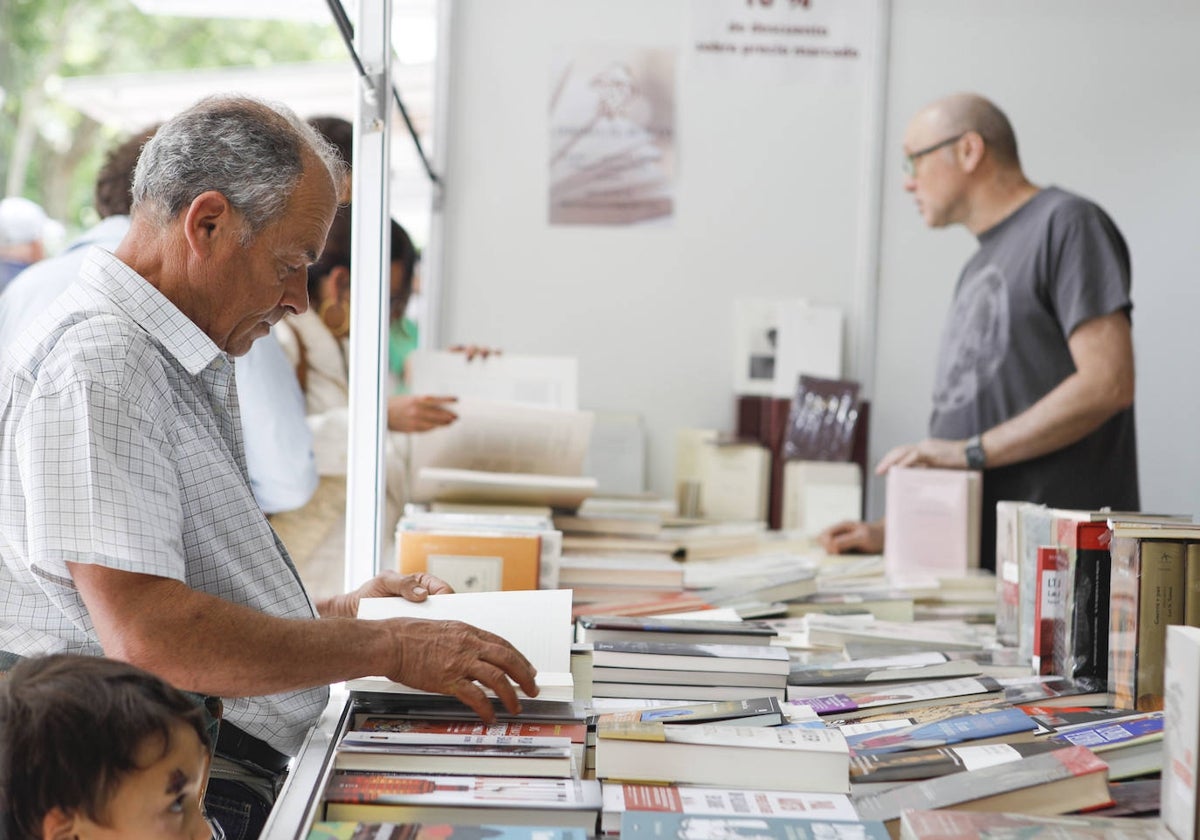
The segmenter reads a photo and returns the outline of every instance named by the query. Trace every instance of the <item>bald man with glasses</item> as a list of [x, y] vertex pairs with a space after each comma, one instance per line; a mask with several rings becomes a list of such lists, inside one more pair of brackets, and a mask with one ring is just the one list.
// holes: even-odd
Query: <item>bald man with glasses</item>
[[[1013, 130], [1005, 114], [985, 97], [958, 93], [925, 106], [910, 122], [904, 136], [904, 184], [929, 228], [961, 224], [977, 237], [980, 246], [960, 274], [941, 340], [929, 432], [925, 440], [893, 448], [876, 465], [878, 475], [897, 465], [983, 470], [983, 517], [981, 566], [995, 568], [995, 502], [1002, 500], [1032, 501], [1063, 508], [1138, 510], [1139, 502], [1134, 420], [1134, 369], [1131, 330], [1131, 272], [1128, 248], [1116, 225], [1098, 205], [1056, 187], [1038, 187], [1022, 171]], [[819, 535], [828, 552], [882, 552], [884, 534], [882, 522], [841, 522]]]

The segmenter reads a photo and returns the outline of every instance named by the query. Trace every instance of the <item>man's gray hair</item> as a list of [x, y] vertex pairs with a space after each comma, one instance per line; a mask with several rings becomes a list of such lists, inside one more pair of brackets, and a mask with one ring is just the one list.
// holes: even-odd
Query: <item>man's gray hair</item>
[[288, 108], [247, 97], [222, 95], [205, 98], [162, 125], [143, 149], [137, 163], [132, 190], [133, 212], [149, 212], [163, 226], [178, 216], [199, 195], [210, 190], [220, 192], [246, 221], [245, 242], [281, 216], [304, 171], [306, 162], [317, 159], [328, 174], [335, 195], [345, 178], [346, 168], [335, 148]]

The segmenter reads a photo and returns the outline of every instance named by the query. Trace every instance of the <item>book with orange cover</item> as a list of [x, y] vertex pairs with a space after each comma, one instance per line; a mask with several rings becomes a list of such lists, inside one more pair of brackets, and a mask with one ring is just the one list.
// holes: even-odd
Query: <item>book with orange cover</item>
[[533, 590], [538, 588], [540, 564], [540, 537], [536, 534], [499, 534], [402, 531], [398, 533], [399, 571], [405, 574], [426, 572], [447, 581], [458, 592]]

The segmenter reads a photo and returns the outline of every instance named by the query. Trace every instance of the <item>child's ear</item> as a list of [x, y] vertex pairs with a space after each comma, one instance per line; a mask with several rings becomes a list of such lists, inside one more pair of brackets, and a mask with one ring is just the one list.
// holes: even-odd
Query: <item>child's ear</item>
[[76, 820], [74, 814], [68, 814], [58, 807], [53, 807], [43, 818], [41, 840], [68, 840], [75, 836]]

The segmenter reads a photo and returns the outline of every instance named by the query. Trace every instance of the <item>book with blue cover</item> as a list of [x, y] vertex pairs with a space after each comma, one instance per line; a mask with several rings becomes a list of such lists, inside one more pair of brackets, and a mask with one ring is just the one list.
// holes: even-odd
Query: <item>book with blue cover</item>
[[866, 732], [847, 736], [847, 742], [854, 752], [878, 754], [928, 748], [1034, 731], [1038, 726], [1029, 716], [1017, 708], [1006, 708], [889, 730], [884, 732]]

